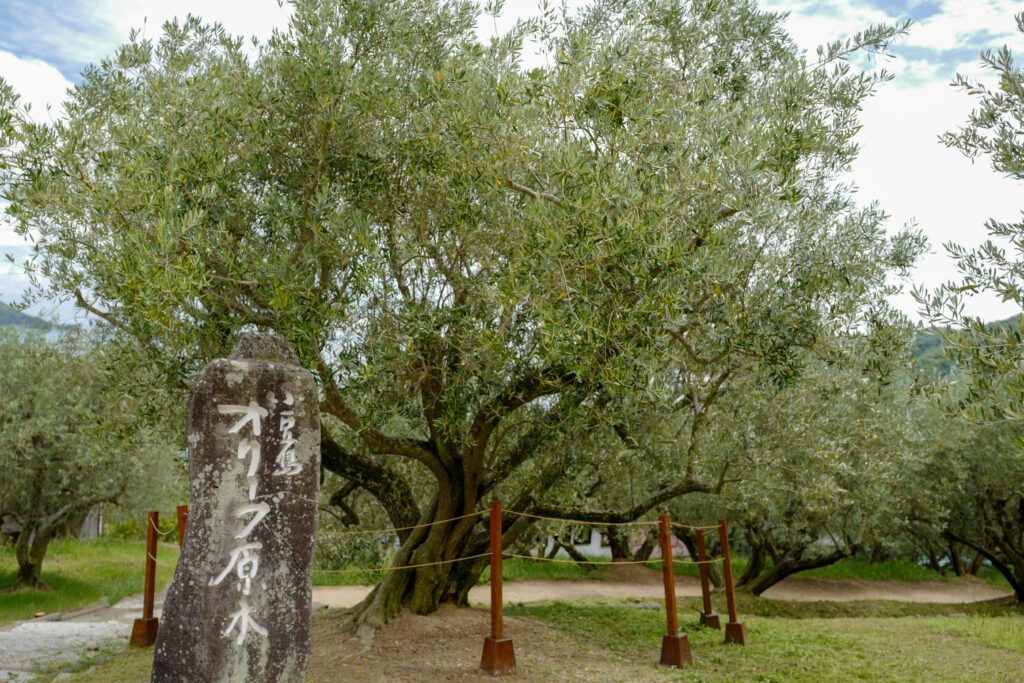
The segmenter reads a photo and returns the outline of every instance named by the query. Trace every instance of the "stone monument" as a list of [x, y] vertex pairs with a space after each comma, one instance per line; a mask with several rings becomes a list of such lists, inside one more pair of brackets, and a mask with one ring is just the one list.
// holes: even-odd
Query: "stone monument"
[[193, 381], [188, 402], [186, 431], [189, 457], [190, 509], [185, 537], [175, 574], [166, 596], [154, 654], [152, 683], [304, 682], [310, 648], [311, 568], [317, 521], [320, 434], [317, 389], [311, 374], [300, 367], [292, 346], [276, 334], [242, 334], [228, 359], [213, 360]]

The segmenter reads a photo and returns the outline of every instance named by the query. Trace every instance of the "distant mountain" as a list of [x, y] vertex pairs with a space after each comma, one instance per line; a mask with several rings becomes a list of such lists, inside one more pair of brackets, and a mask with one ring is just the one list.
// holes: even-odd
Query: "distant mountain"
[[20, 312], [6, 304], [0, 302], [0, 326], [19, 326], [42, 330], [49, 330], [61, 327], [41, 318]]
[[[955, 364], [946, 357], [943, 351], [942, 341], [939, 332], [934, 329], [922, 329], [917, 333], [912, 352], [917, 361], [923, 368], [931, 370], [940, 375], [945, 376], [951, 374], [956, 368]], [[989, 329], [998, 329], [1019, 325], [1019, 316], [1013, 316], [1004, 320], [996, 321], [987, 324]]]

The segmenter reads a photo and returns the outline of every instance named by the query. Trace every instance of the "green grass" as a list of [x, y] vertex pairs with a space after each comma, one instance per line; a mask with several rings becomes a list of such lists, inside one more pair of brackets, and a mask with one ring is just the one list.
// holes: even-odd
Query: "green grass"
[[[23, 590], [0, 593], [0, 625], [32, 617], [39, 612], [51, 613], [71, 611], [86, 607], [105, 597], [112, 605], [124, 597], [141, 592], [144, 586], [145, 542], [101, 539], [94, 541], [82, 541], [69, 539], [56, 539], [50, 545], [43, 563], [42, 579], [52, 590]], [[161, 544], [157, 554], [157, 589], [163, 589], [170, 581], [178, 555], [177, 545]], [[17, 566], [12, 547], [0, 548], [0, 590], [14, 586]]]
[[[648, 600], [532, 603], [505, 606], [507, 616], [539, 619], [562, 633], [575, 649], [589, 657], [613, 657], [616, 661], [648, 667], [641, 681], [791, 681], [796, 682], [839, 681], [998, 681], [1021, 680], [1024, 669], [1024, 612], [1020, 607], [993, 604], [943, 605], [876, 602], [841, 603], [841, 612], [826, 617], [819, 604], [745, 598], [740, 601], [740, 618], [747, 624], [750, 646], [725, 645], [722, 632], [698, 626], [699, 600], [682, 598], [679, 603], [681, 630], [687, 632], [695, 663], [679, 671], [657, 666], [665, 620], [662, 602]], [[148, 680], [153, 650], [129, 650], [106, 660], [96, 672], [75, 674], [75, 679], [95, 683], [119, 683]], [[518, 677], [524, 680], [543, 680], [543, 675], [521, 667]], [[314, 628], [328, 619], [340, 618], [343, 611], [315, 615]], [[507, 623], [505, 633], [515, 641], [515, 626]], [[724, 615], [724, 604], [715, 608]], [[521, 643], [516, 654], [524, 655]]]
[[[665, 621], [663, 602], [648, 599], [510, 604], [504, 609], [509, 616], [537, 618], [561, 632], [580, 651], [648, 667], [642, 680], [773, 681], [941, 681], [1020, 680], [1024, 665], [1024, 607], [992, 603], [946, 604], [906, 603], [889, 601], [807, 602], [771, 600], [742, 594], [738, 596], [739, 618], [747, 624], [751, 642], [748, 647], [724, 644], [721, 632], [701, 628], [696, 620], [701, 607], [700, 598], [684, 597], [678, 600], [681, 628], [687, 632], [695, 659], [694, 666], [674, 671], [656, 665]], [[147, 680], [153, 651], [128, 649], [124, 654], [100, 657], [102, 665], [96, 672], [75, 674], [75, 680], [105, 683]], [[542, 564], [512, 559], [504, 564], [506, 578], [592, 578], [601, 574], [595, 570], [566, 564]], [[109, 543], [80, 544], [67, 553], [79, 562], [90, 558], [94, 564], [111, 564], [95, 573], [109, 575], [110, 566], [123, 563], [116, 553], [130, 551], [141, 554], [141, 544]], [[713, 595], [715, 610], [725, 619], [724, 594]], [[339, 574], [331, 577], [366, 577], [362, 574]], [[524, 671], [523, 680], [542, 680]], [[315, 617], [317, 625], [335, 613]], [[514, 639], [516, 634], [507, 626], [507, 634]], [[884, 577], [901, 576], [890, 571]]]
[[[866, 559], [856, 558], [846, 558], [831, 565], [798, 573], [789, 578], [796, 579], [837, 580], [884, 580], [914, 582], [927, 581], [954, 582], [963, 580], [951, 572], [942, 574], [927, 567], [906, 560], [879, 562], [872, 562]], [[1009, 591], [1010, 586], [1003, 576], [990, 567], [984, 567], [978, 576], [994, 587]], [[699, 570], [697, 565], [677, 561], [673, 563], [676, 575], [694, 577], [699, 577]], [[732, 558], [734, 576], [739, 577], [747, 567], [748, 559], [745, 555]], [[648, 563], [648, 568], [660, 570], [660, 563]]]
[[[928, 581], [958, 582], [963, 580], [951, 573], [941, 574], [924, 566], [907, 561], [872, 562], [857, 558], [847, 558], [832, 565], [795, 574], [792, 579], [839, 580], [884, 580], [913, 582]], [[605, 575], [599, 566], [583, 566], [568, 562], [555, 563], [511, 558], [503, 562], [503, 581], [530, 580], [563, 580], [602, 579]], [[375, 585], [383, 576], [384, 572], [362, 572], [330, 573], [315, 567], [313, 578], [314, 586]], [[1009, 591], [1011, 587], [1000, 574], [991, 568], [984, 568], [978, 576], [997, 589]], [[677, 576], [699, 577], [698, 565], [676, 561], [673, 566]], [[748, 559], [743, 555], [733, 558], [733, 575], [739, 577], [746, 568]], [[486, 567], [477, 584], [490, 584], [490, 568]], [[644, 565], [649, 569], [661, 571], [660, 561]], [[609, 563], [609, 559], [588, 557], [588, 559], [603, 564]]]
[[[681, 629], [687, 631], [695, 661], [694, 665], [678, 672], [651, 667], [651, 680], [793, 681], [865, 681], [884, 680], [915, 681], [1019, 680], [1024, 663], [1021, 650], [1024, 632], [1024, 616], [1017, 608], [988, 606], [989, 616], [965, 617], [950, 610], [964, 610], [964, 605], [913, 605], [902, 610], [906, 613], [947, 611], [947, 616], [904, 616], [900, 618], [870, 615], [887, 611], [887, 606], [860, 605], [861, 617], [821, 618], [814, 603], [778, 605], [762, 610], [741, 611], [740, 618], [747, 623], [750, 646], [724, 645], [722, 631], [705, 629], [696, 624], [697, 601], [680, 601]], [[506, 607], [506, 615], [540, 618], [579, 642], [580, 651], [602, 648], [629, 660], [656, 662], [665, 625], [664, 609], [637, 609], [650, 603], [585, 605], [551, 602]], [[798, 612], [798, 617], [758, 616], [756, 612]]]

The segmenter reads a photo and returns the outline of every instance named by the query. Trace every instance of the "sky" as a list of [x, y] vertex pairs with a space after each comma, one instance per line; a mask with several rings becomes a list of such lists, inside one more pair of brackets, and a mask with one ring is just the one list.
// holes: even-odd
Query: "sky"
[[[986, 79], [978, 59], [979, 53], [1006, 45], [1024, 56], [1024, 37], [1016, 32], [1013, 16], [1024, 8], [1012, 0], [758, 0], [765, 10], [789, 13], [784, 24], [798, 45], [812, 54], [817, 45], [846, 37], [874, 23], [912, 19], [910, 34], [891, 47], [895, 56], [878, 63], [896, 76], [864, 105], [858, 137], [861, 152], [849, 175], [861, 203], [877, 201], [890, 216], [887, 227], [894, 231], [912, 222], [928, 236], [931, 247], [910, 277], [908, 284], [931, 288], [958, 275], [942, 245], [950, 241], [974, 247], [988, 238], [984, 226], [986, 219], [1017, 220], [1024, 208], [1024, 185], [994, 173], [986, 159], [973, 162], [938, 142], [940, 133], [962, 126], [973, 105], [970, 97], [949, 84], [957, 72]], [[29, 102], [36, 117], [45, 120], [60, 116], [60, 102], [86, 66], [112, 54], [134, 28], [156, 38], [164, 21], [191, 13], [223, 24], [231, 34], [264, 38], [287, 24], [290, 8], [269, 0], [0, 0], [0, 74]], [[28, 283], [20, 265], [0, 261], [0, 301], [16, 301]], [[989, 320], [1001, 319], [1020, 311], [985, 295], [969, 302], [967, 312]], [[0, 251], [22, 259], [28, 254], [27, 244], [0, 219]], [[536, 13], [537, 0], [506, 0], [502, 24]], [[918, 306], [907, 292], [892, 301], [913, 319], [919, 320]], [[32, 309], [36, 312], [54, 311], [68, 321], [75, 315], [73, 305], [53, 303]], [[489, 19], [480, 31], [494, 30]], [[569, 0], [569, 6], [578, 6], [583, 0]]]

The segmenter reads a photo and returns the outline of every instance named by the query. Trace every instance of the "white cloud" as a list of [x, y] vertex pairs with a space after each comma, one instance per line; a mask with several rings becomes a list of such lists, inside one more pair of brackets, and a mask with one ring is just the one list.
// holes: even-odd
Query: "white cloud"
[[144, 29], [147, 36], [154, 38], [160, 35], [163, 23], [175, 17], [183, 19], [186, 15], [191, 14], [201, 17], [206, 21], [221, 23], [230, 34], [247, 37], [255, 36], [262, 40], [270, 36], [274, 28], [285, 28], [291, 13], [291, 5], [282, 6], [275, 0], [248, 0], [243, 3], [233, 0], [98, 0], [95, 10], [98, 15], [114, 26], [124, 43], [132, 29]]
[[[922, 260], [912, 277], [914, 281], [929, 288], [951, 279], [958, 279], [955, 265], [941, 246], [950, 241], [969, 247], [977, 246], [989, 237], [983, 226], [987, 219], [1016, 220], [1023, 206], [1024, 184], [1006, 179], [993, 171], [984, 158], [973, 164], [956, 150], [947, 148], [938, 141], [939, 134], [961, 126], [973, 105], [972, 98], [946, 85], [935, 84], [911, 89], [886, 88], [866, 103], [862, 116], [863, 128], [858, 137], [863, 149], [852, 170], [862, 202], [878, 199], [883, 208], [892, 215], [889, 226], [894, 230], [913, 220], [929, 238], [933, 252]], [[989, 297], [978, 297], [969, 304], [968, 312], [989, 319], [1004, 318], [1014, 312], [1013, 307]], [[904, 310], [916, 318], [917, 305], [908, 294], [895, 302]]]
[[784, 22], [786, 30], [798, 45], [813, 55], [817, 46], [836, 40], [845, 39], [873, 24], [893, 21], [892, 17], [881, 11], [850, 0], [837, 0], [829, 3], [811, 2], [795, 2], [791, 0], [766, 0], [759, 3], [762, 9], [774, 12], [791, 12]]
[[1015, 30], [1014, 15], [1022, 10], [1019, 2], [1008, 0], [946, 0], [942, 4], [942, 11], [917, 23], [906, 40], [907, 45], [941, 49], [948, 49], [963, 45], [973, 36], [980, 33], [992, 34], [995, 38], [991, 47], [996, 47], [1004, 41], [1021, 44]]
[[65, 91], [73, 85], [54, 67], [40, 60], [20, 58], [9, 52], [0, 50], [0, 75], [23, 97], [23, 103], [31, 104], [34, 117], [41, 117], [45, 115], [47, 104], [52, 107], [51, 118], [56, 118], [61, 111], [60, 104], [65, 99]]

